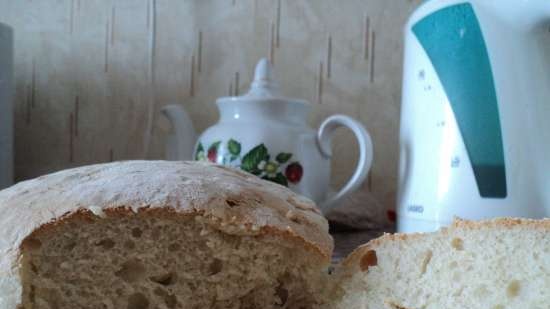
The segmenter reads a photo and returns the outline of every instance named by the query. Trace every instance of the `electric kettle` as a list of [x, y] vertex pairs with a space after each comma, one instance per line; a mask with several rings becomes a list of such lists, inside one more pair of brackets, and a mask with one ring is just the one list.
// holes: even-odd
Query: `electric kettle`
[[[284, 97], [274, 76], [272, 67], [267, 59], [262, 59], [257, 64], [253, 81], [249, 90], [244, 96], [223, 97], [216, 100], [220, 115], [219, 121], [207, 129], [197, 138], [190, 118], [181, 105], [174, 104], [166, 106], [160, 111], [171, 121], [175, 133], [167, 138], [167, 158], [173, 160], [183, 160], [190, 159], [208, 161], [243, 170], [264, 179], [285, 186], [314, 200], [324, 212], [337, 205], [345, 196], [359, 188], [366, 177], [373, 158], [373, 149], [370, 136], [365, 128], [357, 121], [345, 115], [333, 115], [324, 120], [317, 131], [307, 126], [307, 118], [312, 106], [307, 101]], [[340, 127], [348, 128], [355, 135], [359, 149], [359, 159], [354, 173], [345, 185], [336, 192], [332, 193], [330, 188], [331, 166], [331, 145], [334, 131]]]
[[400, 139], [400, 157], [398, 203], [398, 230], [402, 232], [431, 231], [451, 223], [454, 217], [477, 220], [503, 216], [541, 218], [550, 215], [550, 107], [550, 0], [474, 0], [468, 1], [446, 0], [432, 0], [424, 3], [411, 16], [405, 28], [405, 44]]

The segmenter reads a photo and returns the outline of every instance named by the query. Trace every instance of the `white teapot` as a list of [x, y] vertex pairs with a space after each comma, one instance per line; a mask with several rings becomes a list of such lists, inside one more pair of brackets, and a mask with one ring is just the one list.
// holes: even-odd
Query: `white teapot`
[[[224, 97], [217, 100], [220, 116], [218, 123], [208, 129], [196, 140], [191, 120], [181, 105], [169, 105], [163, 108], [162, 112], [171, 122], [176, 134], [168, 137], [167, 148], [167, 158], [173, 160], [205, 160], [242, 169], [264, 179], [278, 183], [312, 199], [325, 211], [334, 206], [345, 196], [358, 188], [365, 179], [372, 163], [373, 151], [371, 139], [365, 128], [352, 118], [342, 115], [334, 115], [326, 119], [316, 131], [307, 126], [306, 120], [311, 107], [307, 101], [285, 98], [280, 94], [278, 85], [273, 78], [271, 64], [265, 59], [261, 59], [256, 67], [254, 80], [248, 93], [239, 97]], [[329, 187], [330, 179], [331, 141], [334, 131], [339, 127], [347, 127], [355, 134], [359, 148], [359, 160], [355, 171], [350, 180], [337, 193], [331, 193]]]

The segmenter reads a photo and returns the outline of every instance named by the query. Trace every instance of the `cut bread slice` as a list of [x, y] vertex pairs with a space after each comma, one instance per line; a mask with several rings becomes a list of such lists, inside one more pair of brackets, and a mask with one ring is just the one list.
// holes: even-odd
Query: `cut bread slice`
[[0, 193], [0, 309], [100, 309], [247, 308], [313, 308], [321, 303], [319, 291], [325, 283], [333, 245], [326, 221], [311, 201], [295, 194], [285, 187], [262, 180], [255, 176], [217, 165], [193, 162], [131, 161], [81, 167], [52, 174], [18, 184]]
[[363, 309], [477, 309], [550, 309], [550, 219], [543, 220], [511, 219], [496, 219], [491, 221], [475, 222], [458, 220], [450, 227], [434, 233], [385, 235], [355, 250], [343, 263], [336, 273], [340, 281], [340, 296], [332, 308]]

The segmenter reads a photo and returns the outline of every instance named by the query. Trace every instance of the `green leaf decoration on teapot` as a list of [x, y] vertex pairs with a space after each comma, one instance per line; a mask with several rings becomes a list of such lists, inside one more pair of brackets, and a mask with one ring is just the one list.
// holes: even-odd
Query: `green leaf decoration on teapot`
[[299, 183], [303, 175], [303, 166], [297, 161], [291, 161], [293, 155], [290, 153], [280, 152], [273, 159], [264, 143], [259, 144], [251, 149], [243, 155], [241, 151], [242, 150], [241, 143], [231, 138], [227, 143], [222, 144], [222, 141], [216, 141], [205, 148], [201, 142], [198, 144], [195, 155], [195, 160], [204, 161], [208, 161], [237, 168], [255, 175], [269, 181], [288, 187], [290, 183], [295, 184]]

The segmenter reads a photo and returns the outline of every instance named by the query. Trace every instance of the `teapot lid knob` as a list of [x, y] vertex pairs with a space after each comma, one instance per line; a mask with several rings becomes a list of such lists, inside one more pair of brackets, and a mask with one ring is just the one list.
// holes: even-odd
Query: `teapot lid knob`
[[245, 96], [260, 97], [280, 97], [279, 88], [278, 84], [274, 78], [273, 69], [271, 64], [268, 59], [262, 58], [257, 64], [255, 70], [254, 79], [252, 83], [249, 91]]

